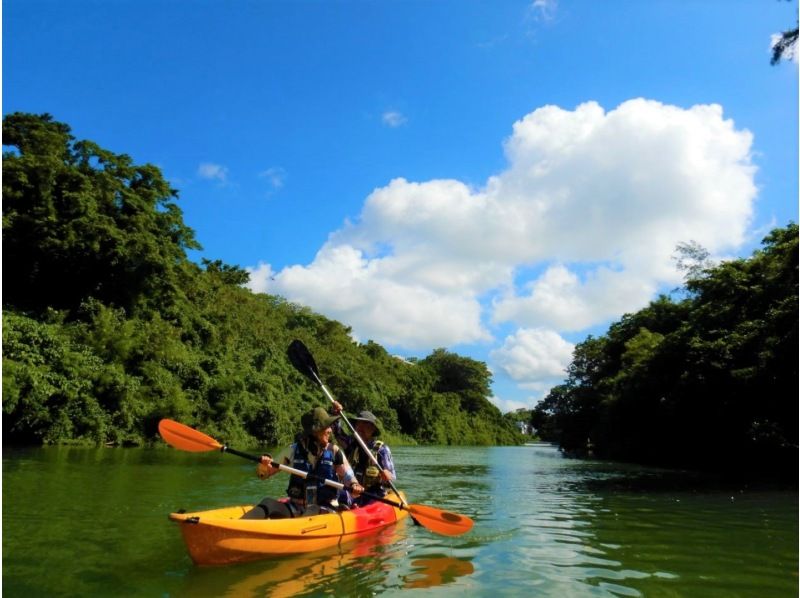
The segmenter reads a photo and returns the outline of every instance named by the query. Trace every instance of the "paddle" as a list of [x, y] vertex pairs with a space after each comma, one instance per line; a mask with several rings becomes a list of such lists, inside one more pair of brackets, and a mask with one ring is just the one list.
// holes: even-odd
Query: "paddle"
[[[318, 384], [331, 403], [335, 403], [333, 396], [322, 382], [319, 376], [317, 367], [312, 355], [305, 345], [300, 340], [296, 339], [290, 343], [287, 351], [289, 359], [293, 366], [300, 372]], [[375, 456], [369, 449], [356, 431], [354, 427], [343, 412], [340, 412], [341, 419], [345, 422], [363, 451], [378, 469], [382, 469]], [[391, 480], [387, 480], [392, 489], [399, 497], [399, 492]]]
[[[159, 433], [166, 442], [175, 448], [192, 452], [204, 452], [219, 450], [259, 463], [261, 462], [261, 457], [236, 450], [220, 443], [213, 438], [195, 429], [169, 419], [162, 419], [159, 423]], [[469, 517], [423, 505], [400, 503], [372, 494], [364, 492], [363, 495], [380, 502], [408, 511], [423, 527], [440, 534], [450, 536], [460, 535], [470, 530], [474, 523]], [[272, 467], [309, 480], [319, 481], [318, 477], [303, 471], [281, 464], [272, 463]], [[334, 488], [343, 489], [343, 484], [325, 478], [323, 483]]]

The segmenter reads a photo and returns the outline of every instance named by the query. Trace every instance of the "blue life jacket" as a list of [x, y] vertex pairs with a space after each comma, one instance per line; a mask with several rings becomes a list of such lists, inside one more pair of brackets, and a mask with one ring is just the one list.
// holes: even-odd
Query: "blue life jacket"
[[307, 505], [315, 504], [325, 506], [337, 497], [338, 489], [324, 485], [324, 480], [338, 481], [335, 469], [334, 459], [335, 455], [332, 442], [328, 444], [317, 459], [315, 467], [310, 464], [308, 449], [299, 440], [295, 445], [295, 449], [292, 458], [292, 467], [308, 473], [319, 479], [309, 481], [298, 476], [290, 476], [287, 492], [288, 496], [294, 499], [305, 500]]

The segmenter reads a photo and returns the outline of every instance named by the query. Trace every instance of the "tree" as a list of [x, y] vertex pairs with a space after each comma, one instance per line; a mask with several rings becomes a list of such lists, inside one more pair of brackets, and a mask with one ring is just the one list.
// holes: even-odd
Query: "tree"
[[798, 38], [798, 26], [793, 29], [784, 31], [772, 46], [773, 53], [772, 54], [771, 63], [773, 66], [779, 63], [783, 57], [792, 55], [795, 50]]
[[673, 255], [673, 259], [676, 263], [676, 267], [684, 273], [685, 280], [702, 277], [707, 270], [713, 265], [710, 259], [710, 252], [695, 241], [691, 241], [687, 243], [679, 243]]
[[3, 144], [14, 149], [3, 153], [3, 240], [4, 262], [4, 302], [19, 309], [40, 311], [47, 307], [74, 311], [89, 296], [131, 311], [146, 304], [157, 308], [169, 305], [180, 291], [187, 262], [185, 249], [199, 248], [192, 231], [183, 223], [181, 212], [175, 203], [177, 193], [153, 165], [136, 166], [128, 156], [110, 152], [89, 141], [76, 142], [67, 125], [57, 122], [48, 114], [37, 115], [14, 113], [3, 118]]
[[447, 351], [443, 349], [437, 349], [420, 364], [432, 370], [436, 378], [433, 391], [443, 393], [453, 393], [459, 397], [462, 408], [469, 412], [476, 412], [487, 406], [487, 398], [490, 394], [491, 374], [485, 364]]
[[238, 266], [234, 266], [225, 264], [220, 260], [210, 260], [203, 258], [202, 263], [205, 267], [207, 272], [216, 276], [222, 283], [237, 286], [241, 286], [250, 281], [250, 275], [246, 270]]
[[773, 66], [779, 63], [784, 57], [793, 55], [795, 51], [798, 38], [798, 28], [797, 25], [794, 29], [786, 30], [773, 42], [772, 49], [773, 51], [771, 59], [771, 63]]
[[[772, 231], [763, 241], [763, 246], [749, 258], [725, 261], [714, 267], [695, 268], [687, 278], [685, 299], [677, 302], [663, 296], [638, 312], [625, 315], [600, 338], [589, 338], [576, 346], [566, 382], [556, 388], [535, 408], [530, 420], [543, 438], [557, 440], [564, 451], [580, 453], [590, 438], [597, 456], [645, 463], [759, 475], [796, 476], [797, 464], [798, 424], [798, 225], [791, 223], [786, 227]], [[690, 246], [689, 253], [702, 259], [703, 253]]]
[[128, 156], [110, 152], [89, 141], [75, 141], [68, 126], [45, 115], [13, 114], [3, 118], [3, 194], [4, 306], [3, 321], [3, 429], [8, 442], [141, 444], [155, 439], [160, 418], [175, 418], [238, 446], [274, 445], [288, 443], [297, 431], [301, 412], [325, 402], [318, 389], [290, 365], [285, 350], [293, 338], [304, 339], [313, 349], [327, 387], [352, 413], [367, 408], [380, 417], [389, 438], [451, 444], [510, 444], [521, 439], [488, 400], [490, 375], [486, 365], [442, 350], [414, 363], [396, 358], [376, 343], [356, 344], [347, 326], [279, 297], [253, 293], [243, 286], [250, 277], [245, 269], [216, 260], [188, 261], [186, 250], [199, 247], [175, 203], [177, 195], [154, 165], [136, 166]]

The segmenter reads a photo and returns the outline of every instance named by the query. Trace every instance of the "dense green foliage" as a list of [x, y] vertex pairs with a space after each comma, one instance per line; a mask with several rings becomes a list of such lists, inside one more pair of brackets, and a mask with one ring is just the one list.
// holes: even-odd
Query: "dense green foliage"
[[758, 472], [796, 477], [798, 446], [798, 226], [793, 223], [766, 236], [762, 248], [749, 258], [726, 261], [715, 267], [690, 269], [682, 300], [661, 297], [639, 312], [622, 317], [603, 337], [587, 339], [576, 347], [566, 382], [552, 390], [533, 412], [531, 420], [541, 436], [559, 443], [565, 451], [583, 453], [590, 442], [595, 455], [609, 458], [722, 471]]
[[491, 376], [485, 364], [441, 350], [413, 364], [391, 356], [376, 343], [355, 344], [346, 326], [277, 297], [253, 293], [242, 287], [249, 275], [241, 268], [205, 259], [200, 266], [187, 259], [186, 250], [199, 247], [176, 204], [178, 196], [154, 165], [136, 166], [128, 156], [113, 154], [88, 141], [74, 141], [69, 127], [49, 117], [15, 113], [3, 120], [3, 430], [5, 443], [75, 442], [140, 444], [156, 438], [158, 419], [172, 417], [239, 446], [287, 443], [298, 429], [300, 414], [313, 405], [325, 405], [325, 396], [291, 367], [285, 352], [292, 338], [301, 338], [313, 353], [324, 382], [350, 413], [367, 407], [382, 419], [389, 436], [427, 443], [472, 444], [517, 443], [521, 438], [488, 399]]

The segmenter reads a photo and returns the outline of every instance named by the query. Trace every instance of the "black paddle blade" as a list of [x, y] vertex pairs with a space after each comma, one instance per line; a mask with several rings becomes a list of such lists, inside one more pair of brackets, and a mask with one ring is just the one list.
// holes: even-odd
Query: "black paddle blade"
[[293, 366], [301, 373], [311, 379], [312, 381], [317, 382], [318, 376], [318, 371], [312, 355], [305, 345], [300, 340], [296, 339], [290, 343], [287, 351], [288, 357]]

